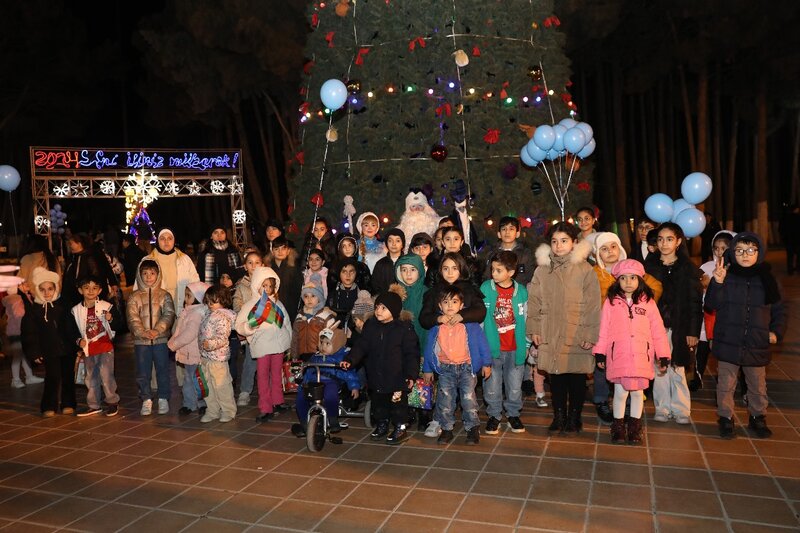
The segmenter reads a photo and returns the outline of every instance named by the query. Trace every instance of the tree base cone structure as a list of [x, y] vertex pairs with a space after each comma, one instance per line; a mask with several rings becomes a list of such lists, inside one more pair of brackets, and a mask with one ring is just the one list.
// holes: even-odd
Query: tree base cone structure
[[[316, 214], [327, 217], [339, 230], [345, 230], [341, 199], [350, 194], [357, 212], [372, 211], [379, 215], [384, 230], [397, 225], [405, 208], [404, 199], [411, 187], [424, 190], [431, 206], [443, 217], [453, 212], [454, 199], [469, 195], [468, 211], [479, 237], [493, 242], [497, 223], [502, 216], [516, 216], [531, 233], [542, 235], [553, 220], [562, 218], [541, 166], [546, 164], [552, 173], [562, 161], [546, 161], [534, 169], [520, 162], [520, 149], [534, 133], [535, 125], [552, 124], [571, 115], [577, 119], [577, 105], [572, 101], [569, 62], [563, 51], [565, 38], [551, 0], [533, 3], [490, 3], [474, 0], [454, 2], [391, 2], [372, 0], [351, 4], [349, 10], [336, 9], [336, 3], [309, 3], [308, 20], [313, 30], [308, 39], [299, 113], [302, 145], [292, 161], [293, 173], [290, 215], [296, 229], [304, 230]], [[574, 174], [566, 200], [566, 217], [581, 205], [592, 204], [591, 163], [583, 160]], [[348, 88], [347, 100], [338, 110], [324, 107], [319, 89], [329, 80], [341, 80]], [[313, 201], [321, 191], [327, 201], [319, 208]], [[338, 132], [334, 138], [329, 133], [332, 127]]]

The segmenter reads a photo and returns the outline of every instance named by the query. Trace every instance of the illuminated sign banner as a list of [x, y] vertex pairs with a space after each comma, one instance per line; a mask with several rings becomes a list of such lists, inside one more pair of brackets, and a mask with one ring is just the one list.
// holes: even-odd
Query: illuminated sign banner
[[238, 170], [240, 166], [240, 153], [236, 151], [203, 150], [184, 152], [173, 150], [145, 151], [106, 149], [66, 148], [64, 149], [34, 149], [32, 153], [32, 165], [36, 171], [93, 171], [154, 169], [184, 171]]

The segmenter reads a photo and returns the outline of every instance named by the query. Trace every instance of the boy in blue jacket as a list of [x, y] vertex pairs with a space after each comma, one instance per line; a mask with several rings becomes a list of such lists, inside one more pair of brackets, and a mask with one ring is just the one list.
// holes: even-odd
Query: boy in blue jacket
[[442, 445], [450, 443], [454, 439], [453, 430], [455, 420], [456, 396], [459, 397], [462, 410], [462, 418], [467, 435], [466, 445], [476, 445], [479, 441], [480, 421], [478, 417], [478, 403], [475, 396], [477, 374], [481, 371], [486, 384], [492, 374], [490, 349], [487, 340], [479, 323], [464, 323], [459, 320], [464, 298], [463, 293], [457, 286], [453, 285], [441, 291], [438, 296], [440, 309], [447, 320], [431, 329], [428, 335], [424, 352], [423, 375], [426, 383], [433, 383], [434, 373], [438, 374], [438, 392], [434, 415], [442, 430], [437, 442]]
[[766, 384], [766, 367], [771, 361], [770, 345], [782, 340], [786, 330], [786, 313], [779, 285], [770, 270], [770, 265], [764, 261], [766, 253], [761, 238], [755, 233], [741, 232], [734, 237], [724, 257], [718, 260], [705, 297], [705, 307], [716, 312], [712, 352], [718, 360], [717, 405], [719, 433], [722, 439], [735, 439], [734, 420], [734, 394], [740, 369], [744, 374], [748, 389], [749, 427], [758, 438], [768, 438], [773, 434], [765, 422], [768, 403]]
[[[522, 407], [522, 392], [521, 388], [525, 370], [526, 352], [525, 324], [526, 320], [528, 293], [526, 288], [515, 281], [513, 277], [517, 267], [517, 258], [514, 252], [501, 250], [490, 258], [491, 279], [484, 282], [481, 287], [487, 311], [483, 324], [486, 337], [491, 351], [492, 361], [492, 372], [496, 378], [487, 381], [483, 388], [489, 417], [484, 433], [493, 435], [498, 433], [504, 407], [511, 432], [521, 433], [526, 430], [520, 418], [520, 411]], [[506, 401], [502, 401], [504, 387], [506, 392]]]

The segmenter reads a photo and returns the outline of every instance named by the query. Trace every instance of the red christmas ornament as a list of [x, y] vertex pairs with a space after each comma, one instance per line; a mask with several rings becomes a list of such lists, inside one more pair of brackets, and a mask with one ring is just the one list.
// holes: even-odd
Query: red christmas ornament
[[489, 129], [485, 135], [484, 134], [483, 140], [489, 144], [495, 144], [499, 141], [500, 131], [499, 129]]
[[481, 56], [481, 52], [478, 46], [474, 46], [472, 51], [472, 55], [475, 57], [479, 57]]
[[310, 200], [312, 204], [313, 204], [318, 208], [322, 207], [324, 205], [324, 201], [323, 196], [321, 192], [317, 192]]
[[426, 46], [425, 40], [421, 36], [411, 40], [408, 45], [409, 51], [414, 51], [418, 44], [421, 48], [425, 48]]
[[520, 216], [518, 218], [520, 226], [523, 229], [532, 227], [532, 222], [530, 217], [524, 217]]
[[355, 60], [355, 64], [358, 65], [363, 65], [364, 61], [364, 56], [369, 53], [370, 49], [371, 48], [360, 48], [358, 52]]
[[326, 34], [325, 40], [328, 42], [328, 48], [333, 48], [334, 46], [333, 42], [335, 34], [335, 31], [331, 31]]
[[302, 151], [300, 152], [299, 152], [295, 155], [295, 159], [302, 165], [304, 165], [304, 152]]
[[578, 182], [576, 186], [579, 191], [589, 191], [591, 188], [590, 184], [587, 182]]
[[500, 93], [500, 98], [505, 100], [508, 96], [507, 89], [509, 85], [509, 81], [505, 81], [502, 85], [502, 87]]
[[288, 204], [287, 209], [287, 214], [291, 216], [294, 211], [295, 207], [294, 206], [294, 202], [292, 202]]
[[447, 159], [448, 155], [447, 147], [443, 144], [435, 144], [431, 149], [430, 154], [432, 159], [438, 162], [442, 162]]
[[444, 115], [449, 116], [451, 116], [452, 109], [450, 103], [445, 103], [440, 106], [436, 108], [435, 113], [437, 117], [444, 116]]
[[313, 13], [311, 19], [311, 24], [312, 28], [316, 28], [318, 26], [319, 22], [319, 17], [317, 13]]
[[290, 234], [295, 234], [299, 233], [299, 229], [297, 223], [292, 221], [287, 230]]

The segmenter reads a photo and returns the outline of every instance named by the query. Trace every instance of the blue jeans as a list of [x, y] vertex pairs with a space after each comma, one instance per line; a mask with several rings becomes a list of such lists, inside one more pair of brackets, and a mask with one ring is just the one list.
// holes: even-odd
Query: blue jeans
[[118, 404], [120, 398], [117, 392], [117, 387], [114, 374], [114, 352], [111, 351], [86, 357], [84, 361], [86, 373], [85, 384], [88, 390], [86, 400], [88, 406], [93, 409], [100, 409], [101, 387], [105, 397], [105, 402], [109, 405], [114, 405]]
[[200, 407], [205, 406], [205, 401], [198, 398], [195, 374], [199, 365], [191, 365], [180, 363], [177, 364], [184, 367], [184, 377], [182, 389], [183, 402], [182, 406], [195, 411]]
[[150, 383], [153, 365], [155, 365], [157, 386], [159, 399], [169, 399], [171, 395], [169, 353], [166, 342], [161, 344], [147, 345], [135, 345], [134, 350], [136, 362], [136, 379], [139, 390], [140, 399], [144, 401], [152, 399], [152, 392]]
[[481, 424], [478, 415], [478, 405], [475, 395], [475, 389], [477, 381], [476, 375], [472, 371], [472, 364], [468, 362], [456, 365], [450, 364], [440, 364], [440, 369], [434, 419], [439, 422], [442, 429], [452, 431], [455, 421], [455, 411], [457, 398], [460, 400], [464, 429], [468, 430]]
[[245, 353], [240, 380], [240, 393], [244, 393], [251, 394], [253, 390], [255, 377], [257, 366], [257, 361], [252, 358], [251, 353], [251, 348], [249, 344], [245, 344]]
[[[522, 406], [522, 395], [521, 386], [525, 371], [525, 364], [516, 365], [516, 351], [501, 351], [499, 357], [492, 360], [492, 373], [490, 379], [485, 379], [483, 384], [484, 398], [487, 404], [487, 414], [492, 417], [500, 419], [504, 407], [507, 417], [519, 417]], [[503, 403], [503, 388], [506, 392], [506, 399]]]
[[606, 373], [605, 369], [600, 369], [596, 366], [594, 371], [593, 378], [594, 382], [593, 389], [593, 403], [597, 404], [608, 401], [610, 390], [609, 384], [606, 378]]

